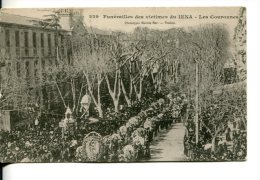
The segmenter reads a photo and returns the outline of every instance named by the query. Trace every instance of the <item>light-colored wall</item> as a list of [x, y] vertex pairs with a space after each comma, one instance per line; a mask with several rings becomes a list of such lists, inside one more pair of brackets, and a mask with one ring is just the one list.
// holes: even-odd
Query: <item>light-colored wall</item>
[[[36, 83], [34, 75], [35, 68], [34, 63], [37, 59], [38, 61], [38, 74], [42, 80], [41, 73], [42, 64], [42, 59], [45, 59], [45, 66], [48, 66], [49, 62], [51, 59], [53, 66], [55, 62], [55, 41], [54, 37], [55, 31], [41, 29], [30, 27], [24, 27], [26, 26], [21, 27], [17, 25], [8, 26], [0, 24], [0, 49], [4, 49], [5, 47], [5, 29], [9, 29], [10, 31], [10, 43], [11, 51], [9, 55], [11, 55], [11, 58], [7, 61], [11, 62], [12, 69], [11, 67], [11, 69], [12, 75], [17, 76], [16, 62], [20, 63], [21, 74], [24, 78], [26, 74], [26, 62], [28, 61], [29, 62], [29, 66], [30, 78], [31, 79], [30, 83], [32, 86], [36, 86]], [[20, 33], [20, 45], [21, 55], [25, 55], [24, 48], [24, 32], [28, 32], [28, 38], [29, 56], [17, 57], [16, 53], [15, 32], [15, 31], [19, 31]], [[36, 32], [37, 46], [37, 54], [35, 57], [33, 50], [33, 32]], [[3, 80], [7, 78], [7, 63], [5, 67], [1, 67], [1, 80]], [[44, 32], [44, 46], [45, 50], [44, 52], [44, 56], [41, 55], [41, 38], [40, 34]], [[48, 54], [48, 34], [51, 34], [51, 55]], [[36, 94], [36, 90], [34, 90], [33, 96], [37, 95]], [[64, 44], [65, 49], [67, 48], [67, 44]], [[66, 41], [63, 42], [66, 43]]]

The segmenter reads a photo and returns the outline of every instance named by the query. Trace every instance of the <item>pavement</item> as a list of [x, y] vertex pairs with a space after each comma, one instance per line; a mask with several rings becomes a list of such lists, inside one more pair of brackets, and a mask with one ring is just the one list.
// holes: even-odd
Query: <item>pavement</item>
[[163, 130], [158, 133], [158, 135], [154, 140], [150, 147], [151, 149], [151, 157], [149, 161], [188, 161], [185, 156], [184, 153], [183, 138], [185, 134], [185, 128], [183, 124], [184, 123], [175, 123], [175, 124], [171, 126], [168, 130]]

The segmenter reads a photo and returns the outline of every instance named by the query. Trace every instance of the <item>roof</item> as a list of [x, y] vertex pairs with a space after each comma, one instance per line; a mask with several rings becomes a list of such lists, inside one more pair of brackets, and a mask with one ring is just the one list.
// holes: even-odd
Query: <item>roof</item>
[[[41, 27], [40, 23], [44, 21], [44, 19], [29, 17], [20, 15], [12, 14], [0, 11], [0, 23], [4, 23], [20, 25], [34, 27]], [[105, 35], [109, 35], [112, 33], [108, 31], [104, 31], [94, 27], [86, 26], [83, 22], [83, 26], [84, 26], [86, 31], [91, 34]], [[60, 25], [61, 23], [62, 25], [62, 30], [69, 31], [71, 31], [71, 28], [66, 26], [66, 23], [63, 23], [61, 19]]]
[[0, 12], [0, 22], [10, 23], [15, 24], [31, 26], [33, 26], [36, 24], [33, 22], [38, 21], [42, 21], [42, 19], [40, 19], [29, 17], [18, 15], [6, 13]]
[[40, 26], [39, 22], [43, 22], [44, 19], [42, 19], [30, 17], [19, 15], [11, 14], [3, 12], [0, 11], [0, 23], [5, 23], [21, 25], [26, 26], [34, 27], [39, 28]]

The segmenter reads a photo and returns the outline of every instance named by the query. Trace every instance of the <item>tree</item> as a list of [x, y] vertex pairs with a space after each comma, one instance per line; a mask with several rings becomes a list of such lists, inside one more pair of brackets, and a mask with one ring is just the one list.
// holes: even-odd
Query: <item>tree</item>
[[[234, 123], [237, 117], [239, 118], [245, 130], [247, 126], [245, 109], [246, 111], [246, 91], [245, 87], [234, 86], [231, 90], [227, 88], [223, 89], [222, 93], [215, 95], [213, 95], [207, 99], [207, 107], [202, 107], [202, 115], [201, 117], [202, 129], [200, 133], [202, 135], [204, 134], [205, 141], [211, 140], [212, 145], [212, 150], [214, 153], [216, 137], [221, 136], [227, 129], [229, 123]], [[205, 136], [208, 132], [209, 136]]]
[[56, 30], [55, 31], [55, 46], [57, 47], [55, 47], [57, 55], [56, 53], [56, 57], [58, 61], [60, 58], [59, 45], [59, 41], [60, 31], [62, 27], [60, 24], [60, 15], [59, 11], [55, 11], [51, 14], [45, 15], [43, 16], [46, 17], [43, 21], [35, 21], [43, 28], [47, 28]]
[[[154, 93], [160, 93], [164, 84], [169, 83], [172, 79], [172, 77], [177, 77], [178, 69], [179, 68], [178, 64], [178, 60], [176, 57], [181, 55], [183, 50], [179, 49], [179, 40], [183, 35], [183, 29], [178, 28], [174, 28], [166, 31], [162, 31], [145, 28], [136, 28], [133, 36], [139, 39], [143, 46], [143, 50], [141, 55], [140, 55], [139, 59], [141, 63], [139, 63], [139, 72], [136, 77], [140, 78], [141, 83], [146, 75], [147, 80], [151, 81], [154, 88]], [[140, 97], [140, 92], [136, 95]]]
[[[187, 35], [183, 38], [181, 42], [182, 46], [180, 47], [186, 52], [179, 56], [181, 58], [180, 73], [181, 82], [183, 82], [182, 88], [187, 89], [194, 89], [195, 75], [195, 64], [196, 60], [199, 64], [199, 72], [200, 78], [199, 82], [200, 86], [200, 92], [202, 93], [208, 91], [214, 87], [222, 84], [224, 65], [229, 57], [229, 38], [228, 33], [225, 27], [221, 25], [215, 25], [211, 24], [211, 25], [200, 26], [199, 28], [195, 29], [191, 29]], [[188, 86], [183, 86], [188, 83]]]
[[[101, 83], [103, 82], [104, 78], [104, 70], [106, 66], [107, 57], [106, 54], [106, 50], [104, 49], [101, 50], [100, 47], [97, 49], [94, 48], [92, 43], [90, 46], [86, 46], [89, 48], [84, 48], [78, 51], [74, 54], [73, 60], [75, 63], [76, 69], [77, 67], [80, 72], [82, 72], [85, 78], [85, 81], [86, 91], [88, 91], [98, 111], [99, 117], [103, 118], [103, 114], [101, 98]], [[90, 51], [88, 50], [93, 49]], [[97, 92], [97, 94], [94, 93]]]
[[5, 62], [3, 67], [1, 67], [0, 78], [1, 85], [0, 86], [0, 109], [3, 110], [13, 110], [21, 112], [26, 112], [28, 116], [29, 115], [31, 119], [34, 119], [37, 112], [34, 112], [38, 109], [33, 108], [32, 110], [33, 106], [38, 106], [38, 99], [33, 95], [37, 89], [35, 89], [34, 84], [35, 79], [33, 79], [29, 74], [29, 70], [28, 72], [27, 68], [24, 74], [21, 70], [21, 68], [19, 63], [16, 64], [17, 68], [16, 71], [13, 71], [15, 65], [11, 63], [11, 60], [15, 62], [17, 62], [9, 56], [5, 54], [1, 54], [0, 60]]

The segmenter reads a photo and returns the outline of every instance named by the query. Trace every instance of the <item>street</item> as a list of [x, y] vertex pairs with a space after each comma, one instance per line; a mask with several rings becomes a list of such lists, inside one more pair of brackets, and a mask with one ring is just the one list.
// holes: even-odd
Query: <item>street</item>
[[153, 142], [151, 146], [151, 157], [150, 161], [187, 161], [187, 160], [183, 152], [183, 139], [185, 132], [185, 128], [182, 123], [176, 123], [171, 127], [167, 130], [162, 130], [158, 135]]
[[[25, 9], [21, 10], [9, 9], [0, 10], [0, 131], [0, 162], [9, 163], [25, 162], [40, 163], [76, 163], [93, 162], [97, 163], [152, 162], [183, 162], [244, 161], [247, 157], [247, 70], [246, 7], [238, 7], [222, 8], [224, 16], [211, 8], [203, 8], [205, 12], [210, 13], [213, 18], [200, 18], [206, 20], [188, 23], [187, 19], [199, 18], [203, 9], [189, 8], [178, 10], [174, 8], [138, 8], [139, 15], [134, 8], [113, 9], [107, 8], [99, 9], [69, 8]], [[169, 21], [179, 17], [178, 26], [174, 26]], [[172, 15], [178, 11], [183, 15]]]

